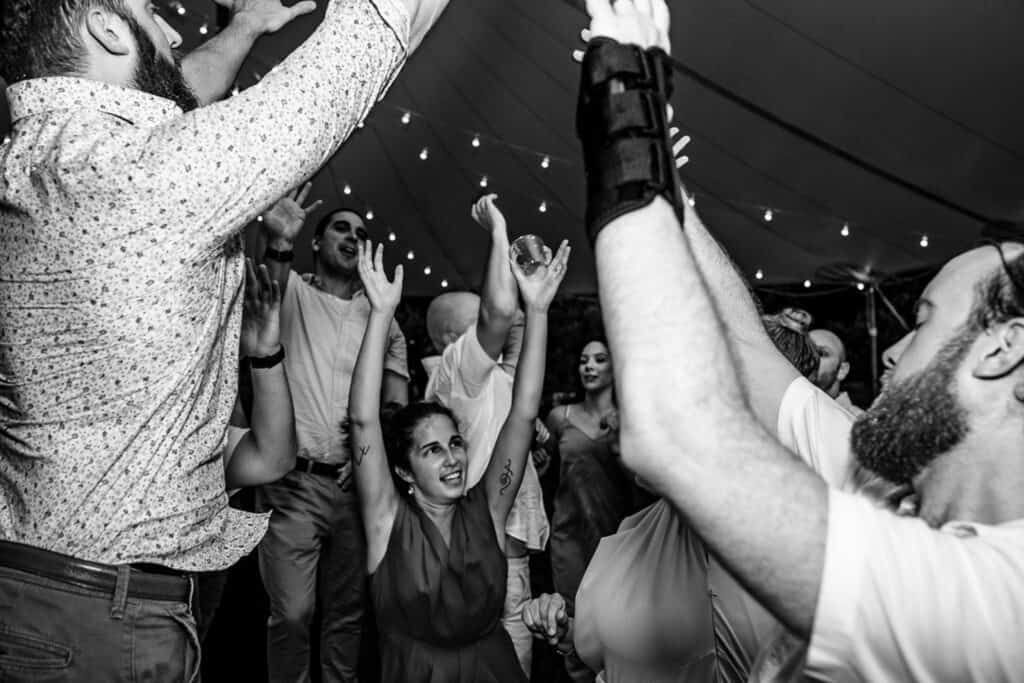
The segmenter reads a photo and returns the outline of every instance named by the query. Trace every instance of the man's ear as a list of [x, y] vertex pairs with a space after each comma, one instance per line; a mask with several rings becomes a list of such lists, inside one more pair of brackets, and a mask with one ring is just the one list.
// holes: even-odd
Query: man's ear
[[972, 373], [975, 378], [982, 379], [997, 379], [1005, 376], [1017, 369], [1024, 361], [1024, 318], [1016, 318], [999, 325], [982, 337], [982, 354], [976, 363]]
[[845, 361], [840, 364], [837, 375], [837, 381], [841, 383], [841, 382], [845, 380], [848, 375], [850, 370], [850, 366], [849, 362]]
[[86, 14], [85, 27], [90, 37], [103, 49], [110, 54], [121, 56], [130, 55], [134, 46], [134, 39], [129, 26], [123, 18], [111, 12], [100, 7], [94, 6]]

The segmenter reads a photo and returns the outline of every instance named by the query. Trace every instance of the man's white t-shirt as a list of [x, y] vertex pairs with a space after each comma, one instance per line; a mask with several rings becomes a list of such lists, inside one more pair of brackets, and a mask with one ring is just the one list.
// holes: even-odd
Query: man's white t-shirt
[[778, 418], [778, 437], [783, 445], [795, 453], [833, 488], [848, 490], [852, 485], [854, 462], [850, 446], [850, 432], [856, 416], [805, 378], [800, 376], [790, 384], [781, 401]]
[[[486, 353], [478, 341], [475, 324], [444, 350], [441, 357], [432, 361], [424, 359], [424, 365], [430, 375], [425, 394], [425, 400], [435, 400], [449, 408], [459, 421], [460, 429], [468, 444], [468, 461], [467, 484], [474, 487], [482, 478], [490, 461], [497, 438], [511, 408], [513, 385], [513, 377]], [[541, 487], [532, 459], [528, 456], [521, 486], [506, 524], [506, 534], [525, 543], [530, 550], [541, 551], [546, 545], [550, 528], [544, 508]]]

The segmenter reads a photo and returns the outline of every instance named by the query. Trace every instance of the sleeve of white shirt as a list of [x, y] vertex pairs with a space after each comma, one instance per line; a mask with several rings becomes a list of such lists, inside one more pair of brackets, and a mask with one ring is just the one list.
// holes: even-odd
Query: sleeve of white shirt
[[846, 489], [850, 484], [853, 467], [853, 460], [850, 447], [850, 431], [856, 417], [805, 378], [799, 377], [790, 384], [780, 404], [778, 420], [778, 437], [782, 444], [795, 453], [833, 488]]
[[452, 370], [458, 375], [467, 397], [472, 398], [479, 395], [492, 372], [500, 368], [496, 361], [488, 355], [479, 342], [476, 331], [476, 326], [472, 325], [463, 335], [460, 341], [462, 345], [457, 364]]
[[408, 359], [407, 343], [404, 334], [396, 321], [392, 320], [389, 332], [387, 349], [384, 364], [384, 369], [392, 372], [408, 380], [410, 376], [407, 357]]
[[1024, 525], [1020, 522], [1002, 527], [979, 527], [979, 536], [965, 537], [931, 528], [919, 519], [898, 517], [853, 494], [830, 490], [826, 557], [806, 670], [814, 678], [831, 681], [932, 681], [936, 683], [958, 681], [1019, 681], [1024, 670]]
[[76, 160], [61, 160], [85, 191], [126, 185], [160, 217], [160, 224], [185, 236], [202, 237], [216, 243], [236, 233], [289, 190], [314, 174], [332, 155], [382, 95], [404, 63], [409, 39], [410, 5], [439, 4], [439, 0], [331, 0], [319, 26], [303, 44], [253, 86], [238, 95], [198, 109], [152, 127], [126, 125], [114, 136], [97, 136]]

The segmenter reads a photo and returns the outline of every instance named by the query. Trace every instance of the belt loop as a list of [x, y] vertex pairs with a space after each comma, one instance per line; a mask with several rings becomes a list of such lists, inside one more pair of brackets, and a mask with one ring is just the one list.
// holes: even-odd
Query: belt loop
[[117, 568], [117, 576], [111, 609], [111, 618], [118, 620], [123, 620], [125, 613], [129, 587], [131, 569], [129, 565], [119, 565]]

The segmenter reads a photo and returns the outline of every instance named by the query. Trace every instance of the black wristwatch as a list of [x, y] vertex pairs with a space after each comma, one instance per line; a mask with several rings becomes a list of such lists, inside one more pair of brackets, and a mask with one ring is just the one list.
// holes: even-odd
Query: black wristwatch
[[265, 259], [268, 259], [283, 263], [289, 263], [293, 261], [294, 253], [292, 250], [281, 251], [268, 247], [265, 250]]
[[278, 351], [270, 356], [260, 357], [253, 357], [251, 356], [246, 359], [251, 369], [270, 369], [281, 363], [285, 357], [285, 351], [282, 344]]

